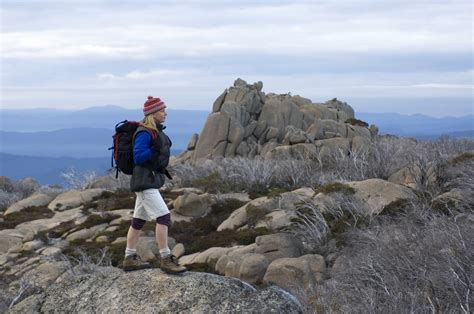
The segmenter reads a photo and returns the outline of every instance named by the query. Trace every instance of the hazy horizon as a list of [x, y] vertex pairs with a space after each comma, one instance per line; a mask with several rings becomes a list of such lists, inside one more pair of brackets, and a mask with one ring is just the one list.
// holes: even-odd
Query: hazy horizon
[[[62, 111], [60, 110], [69, 111], [76, 111], [87, 110], [96, 108], [111, 107], [118, 107], [125, 110], [135, 110], [139, 111], [142, 109], [139, 107], [126, 107], [119, 105], [109, 104], [107, 105], [99, 105], [86, 107], [74, 108], [41, 107], [21, 108], [10, 108], [2, 106], [1, 105], [0, 110], [18, 110], [22, 111], [33, 110], [53, 110]], [[422, 113], [423, 112], [408, 113], [396, 112], [392, 111], [382, 112], [356, 111], [355, 112], [357, 119], [357, 114], [397, 114], [407, 116], [423, 115], [432, 118], [440, 119], [445, 118], [457, 118], [469, 116], [474, 116], [474, 111], [463, 113], [465, 114], [453, 115], [438, 116]], [[201, 109], [173, 108], [168, 108], [168, 110], [198, 111], [203, 112], [211, 112], [212, 108], [207, 109], [209, 110]]]
[[251, 84], [262, 80], [264, 92], [297, 94], [318, 103], [336, 97], [352, 106], [356, 112], [419, 114], [435, 117], [474, 114], [473, 89], [472, 2], [466, 0], [440, 1], [422, 0], [415, 2], [406, 0], [396, 1], [355, 0], [341, 1], [276, 0], [263, 2], [222, 0], [184, 1], [105, 0], [101, 1], [56, 0], [32, 1], [3, 0], [0, 5], [2, 42], [0, 59], [1, 73], [0, 103], [3, 108], [55, 107], [76, 109], [107, 104], [115, 104], [130, 109], [142, 106], [148, 95], [163, 98], [170, 108], [181, 109], [210, 110], [215, 99], [239, 77]]

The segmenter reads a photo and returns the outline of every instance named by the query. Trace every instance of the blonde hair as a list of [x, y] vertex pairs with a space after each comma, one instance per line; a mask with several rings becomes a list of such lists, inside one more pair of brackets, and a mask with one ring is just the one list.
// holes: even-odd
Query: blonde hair
[[158, 128], [157, 128], [155, 120], [153, 116], [153, 114], [149, 114], [145, 116], [142, 121], [143, 126], [149, 129], [151, 129], [157, 132], [158, 132]]

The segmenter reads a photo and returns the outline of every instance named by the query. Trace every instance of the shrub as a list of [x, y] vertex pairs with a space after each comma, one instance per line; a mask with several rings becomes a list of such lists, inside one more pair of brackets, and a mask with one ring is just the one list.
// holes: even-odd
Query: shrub
[[[331, 280], [326, 281], [314, 291], [310, 290], [301, 291], [298, 297], [310, 311], [331, 312], [365, 312], [369, 313], [382, 312], [469, 312], [470, 306], [471, 283], [473, 279], [472, 265], [474, 261], [474, 239], [470, 236], [474, 231], [474, 227], [469, 219], [469, 214], [458, 214], [454, 216], [440, 215], [424, 203], [410, 203], [404, 200], [397, 200], [387, 205], [380, 215], [370, 219], [361, 212], [361, 206], [343, 194], [330, 195], [335, 201], [320, 208], [309, 202], [298, 206], [298, 216], [291, 227], [291, 232], [301, 239], [306, 248], [324, 255], [335, 253], [344, 258], [339, 260], [337, 268], [333, 268], [330, 274]], [[336, 239], [336, 248], [330, 245], [332, 239]], [[456, 208], [449, 212], [460, 212]]]
[[445, 189], [448, 190], [453, 188], [457, 188], [468, 191], [471, 190], [474, 185], [474, 158], [471, 158], [470, 153], [465, 153], [458, 156], [449, 162], [447, 166], [443, 170], [442, 176]]
[[[107, 236], [110, 241], [112, 242], [116, 239], [120, 237], [126, 237], [130, 226], [130, 222], [126, 221], [118, 225], [118, 229], [114, 231], [104, 231], [98, 234], [97, 237], [102, 236], [102, 235]], [[144, 229], [150, 225], [150, 224], [148, 221], [143, 228]]]
[[4, 211], [12, 204], [30, 196], [36, 191], [40, 190], [40, 186], [37, 181], [31, 178], [27, 178], [17, 181], [13, 181], [7, 177], [0, 176], [0, 211]]
[[294, 190], [290, 187], [272, 186], [273, 187], [265, 188], [264, 188], [260, 186], [256, 189], [252, 187], [251, 186], [248, 190], [250, 200], [251, 199], [255, 199], [261, 197], [275, 198], [279, 197], [282, 193], [288, 192]]
[[88, 216], [84, 222], [77, 226], [77, 229], [83, 229], [90, 228], [97, 225], [105, 223], [108, 223], [113, 220], [120, 217], [120, 215], [116, 215], [106, 214], [108, 215], [90, 214], [92, 215]]
[[205, 235], [199, 236], [194, 236], [192, 239], [182, 234], [173, 236], [178, 242], [183, 243], [186, 249], [186, 253], [190, 254], [203, 251], [212, 247], [229, 247], [239, 245], [248, 245], [254, 243], [257, 236], [268, 234], [270, 232], [265, 228], [255, 228], [257, 229], [233, 230], [213, 231]]
[[125, 243], [119, 244], [100, 243], [94, 242], [88, 242], [79, 238], [78, 240], [71, 241], [69, 246], [63, 250], [63, 257], [74, 265], [78, 265], [90, 270], [94, 270], [95, 266], [119, 266], [123, 259], [126, 245]]
[[368, 123], [358, 119], [352, 118], [350, 118], [345, 121], [345, 123], [346, 123], [356, 126], [368, 127]]
[[14, 188], [12, 180], [9, 178], [4, 176], [0, 176], [0, 190], [2, 190], [8, 193], [10, 193], [14, 191]]
[[117, 173], [114, 169], [110, 169], [105, 176], [94, 178], [92, 182], [86, 188], [102, 188], [115, 191], [121, 191], [125, 192], [130, 190], [130, 182], [131, 176], [125, 174], [121, 172]]
[[86, 209], [91, 207], [99, 211], [109, 211], [119, 209], [134, 208], [135, 204], [135, 194], [129, 191], [119, 191], [115, 193], [106, 192], [98, 199], [88, 204], [83, 205]]
[[410, 204], [409, 203], [406, 199], [398, 199], [394, 201], [393, 201], [385, 206], [382, 210], [380, 214], [382, 215], [397, 216], [403, 213], [405, 213]]
[[470, 298], [473, 276], [472, 267], [474, 259], [474, 242], [470, 236], [474, 231], [474, 226], [465, 219], [451, 219], [445, 216], [427, 216], [414, 210], [410, 215], [381, 225], [372, 225], [370, 229], [362, 231], [354, 228], [348, 238], [349, 243], [341, 253], [348, 258], [332, 274], [332, 279], [320, 287], [318, 303], [328, 312], [335, 306], [342, 312], [375, 312], [420, 313], [429, 312], [444, 313], [461, 312], [468, 313], [470, 309]]
[[196, 179], [192, 182], [192, 186], [196, 187], [201, 188], [206, 191], [212, 193], [216, 193], [221, 185], [221, 178], [218, 172], [214, 172], [206, 176]]
[[96, 180], [97, 174], [93, 171], [89, 171], [81, 172], [72, 167], [66, 171], [62, 172], [61, 176], [67, 184], [71, 189], [84, 190]]
[[465, 152], [457, 156], [450, 161], [451, 164], [454, 165], [468, 161], [472, 161], [474, 158], [474, 153], [469, 152]]
[[55, 213], [46, 207], [30, 207], [19, 212], [15, 212], [8, 215], [4, 217], [4, 221], [0, 223], [0, 230], [5, 229], [10, 229], [14, 228], [19, 224], [29, 221], [38, 219], [49, 218], [53, 217]]
[[186, 253], [188, 254], [204, 250], [214, 246], [228, 246], [234, 243], [246, 244], [257, 236], [265, 233], [264, 229], [244, 231], [227, 231], [217, 232], [216, 229], [234, 210], [246, 204], [236, 200], [219, 201], [212, 206], [211, 212], [207, 216], [194, 219], [190, 222], [174, 222], [169, 229], [169, 234], [178, 242], [183, 243], [186, 249]]
[[[236, 192], [247, 191], [252, 197], [256, 197], [268, 194], [268, 190], [272, 188], [280, 188], [291, 190], [305, 186], [317, 186], [336, 181], [355, 181], [376, 178], [386, 179], [401, 168], [408, 167], [418, 167], [417, 163], [423, 167], [427, 165], [439, 172], [444, 164], [448, 159], [469, 151], [474, 151], [474, 140], [460, 140], [444, 137], [434, 141], [417, 141], [412, 139], [389, 136], [380, 136], [372, 141], [371, 149], [363, 151], [352, 151], [347, 155], [336, 151], [329, 155], [322, 156], [317, 153], [310, 156], [295, 156], [291, 159], [275, 160], [268, 160], [258, 157], [252, 159], [239, 157], [214, 160], [207, 160], [198, 164], [187, 163], [175, 165], [172, 170], [176, 174], [174, 182], [178, 186], [196, 186], [201, 187], [210, 192]], [[421, 181], [431, 194], [435, 195], [437, 190], [426, 185], [427, 180], [423, 177]]]
[[309, 201], [303, 202], [297, 206], [296, 212], [297, 216], [292, 222], [288, 230], [301, 240], [306, 251], [310, 253], [327, 254], [335, 249], [329, 245], [330, 240], [334, 239], [339, 246], [344, 245], [346, 232], [356, 228], [365, 228], [371, 223], [371, 219], [366, 215], [363, 205], [343, 192], [331, 195], [331, 198], [321, 209], [319, 205]]
[[182, 221], [173, 223], [170, 228], [170, 235], [173, 237], [189, 237], [188, 242], [192, 242], [194, 237], [204, 236], [216, 230], [219, 225], [236, 209], [244, 205], [245, 203], [235, 200], [228, 200], [226, 201], [220, 201], [213, 205], [211, 211], [207, 216], [196, 218], [189, 222]]
[[[55, 259], [58, 260], [68, 262], [69, 266], [69, 275], [72, 275], [74, 279], [80, 279], [80, 277], [87, 276], [90, 274], [102, 273], [103, 269], [100, 266], [117, 266], [119, 261], [113, 261], [114, 257], [113, 252], [114, 251], [107, 246], [101, 247], [93, 247], [94, 243], [90, 243], [70, 250], [70, 246], [66, 250], [70, 255], [62, 254]], [[123, 255], [124, 249], [122, 252], [122, 259]]]
[[247, 223], [250, 228], [253, 228], [258, 222], [260, 220], [268, 213], [267, 210], [250, 204], [246, 206]]
[[67, 221], [59, 224], [58, 226], [51, 230], [39, 232], [37, 236], [40, 239], [47, 243], [48, 243], [50, 239], [56, 239], [61, 237], [62, 235], [76, 227], [76, 224], [72, 221]]
[[319, 187], [315, 190], [315, 195], [319, 193], [328, 194], [336, 192], [338, 192], [342, 193], [346, 195], [350, 195], [355, 194], [355, 189], [351, 187], [348, 185], [338, 182], [332, 182], [334, 183], [329, 183]]
[[6, 210], [11, 205], [21, 200], [21, 195], [20, 195], [17, 193], [12, 192], [8, 192], [4, 190], [0, 190], [0, 212], [2, 212]]

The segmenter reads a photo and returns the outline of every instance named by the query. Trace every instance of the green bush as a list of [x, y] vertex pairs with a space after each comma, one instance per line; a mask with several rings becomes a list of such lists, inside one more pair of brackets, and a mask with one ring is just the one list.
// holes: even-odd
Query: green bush
[[247, 222], [249, 226], [250, 227], [254, 227], [257, 223], [260, 220], [267, 214], [267, 210], [263, 209], [264, 208], [257, 207], [251, 204], [250, 204], [246, 206]]
[[358, 119], [352, 118], [350, 118], [345, 121], [345, 123], [346, 123], [356, 126], [368, 127], [369, 126], [367, 122]]
[[222, 185], [222, 181], [218, 172], [214, 172], [209, 175], [208, 176], [196, 179], [192, 182], [192, 186], [203, 189], [205, 191], [211, 193], [215, 193], [219, 191], [219, 187], [223, 186]]
[[276, 185], [269, 187], [255, 184], [249, 187], [248, 186], [244, 189], [249, 193], [249, 198], [251, 199], [255, 199], [261, 197], [266, 197], [273, 198], [278, 197], [283, 193], [288, 192], [293, 190], [295, 188], [288, 186], [280, 186]]
[[84, 207], [86, 208], [93, 207], [100, 211], [109, 211], [113, 210], [120, 209], [134, 208], [135, 204], [135, 194], [130, 192], [126, 192], [122, 191], [123, 192], [112, 193], [108, 192], [104, 192], [103, 197]]
[[41, 239], [46, 242], [50, 239], [53, 238], [58, 238], [60, 237], [67, 232], [75, 228], [76, 224], [72, 221], [68, 221], [60, 223], [60, 225], [51, 230], [45, 231], [38, 233], [37, 237]]
[[246, 203], [236, 200], [228, 200], [223, 202], [218, 202], [212, 206], [211, 212], [207, 216], [194, 219], [190, 222], [180, 221], [182, 222], [173, 222], [170, 229], [170, 235], [174, 237], [179, 234], [184, 234], [188, 236], [200, 236], [205, 235], [211, 232], [216, 230], [219, 225], [236, 209], [244, 205]]
[[126, 243], [113, 244], [107, 243], [88, 242], [81, 239], [76, 239], [78, 240], [71, 241], [69, 246], [63, 250], [63, 254], [70, 258], [76, 259], [80, 259], [83, 255], [87, 255], [91, 260], [97, 260], [100, 255], [102, 255], [102, 251], [106, 249], [112, 265], [116, 267], [120, 265], [123, 261]]
[[83, 229], [90, 228], [97, 225], [105, 223], [108, 223], [113, 220], [120, 217], [120, 215], [106, 215], [91, 214], [84, 222], [77, 226], [77, 229]]
[[40, 219], [49, 218], [53, 217], [55, 213], [46, 207], [40, 207], [31, 207], [18, 212], [11, 213], [11, 214], [4, 217], [4, 221], [0, 223], [0, 230], [6, 229], [10, 229], [14, 228], [19, 224], [29, 221]]
[[0, 176], [0, 190], [4, 190], [4, 191], [9, 193], [14, 192], [14, 185], [11, 179], [5, 176]]
[[404, 199], [398, 199], [394, 201], [393, 201], [385, 206], [382, 210], [380, 214], [382, 215], [397, 216], [401, 214], [401, 213], [405, 213], [407, 209], [410, 204], [409, 204], [408, 200]]
[[[76, 225], [74, 221], [68, 221], [60, 223], [59, 226], [55, 227], [54, 229], [40, 232], [37, 236], [40, 239], [46, 242], [50, 239], [55, 238], [59, 238], [66, 233], [74, 229], [77, 230], [88, 228], [104, 223], [108, 223], [114, 219], [121, 217], [117, 215], [105, 215], [103, 216], [95, 214], [91, 214], [81, 225]], [[99, 235], [106, 234], [104, 232]]]
[[[194, 219], [190, 222], [181, 221], [172, 223], [169, 232], [170, 236], [174, 238], [178, 242], [183, 243], [186, 249], [186, 253], [188, 254], [206, 249], [217, 245], [212, 245], [217, 242], [221, 243], [226, 243], [226, 241], [237, 241], [226, 238], [221, 242], [218, 238], [226, 233], [216, 233], [217, 227], [235, 210], [246, 203], [236, 200], [228, 200], [223, 202], [219, 202], [213, 205], [211, 212], [207, 216]], [[233, 233], [237, 233], [234, 230]], [[231, 243], [227, 243], [228, 246]]]
[[457, 156], [458, 157], [453, 158], [450, 163], [453, 165], [457, 165], [457, 164], [472, 160], [474, 160], [474, 153], [468, 152], [466, 152], [462, 154]]
[[106, 246], [111, 259], [112, 266], [121, 266], [121, 264], [123, 260], [126, 247], [126, 243], [114, 243], [116, 244], [111, 244]]
[[328, 194], [336, 192], [340, 192], [346, 195], [350, 195], [355, 194], [355, 189], [345, 184], [337, 182], [333, 182], [335, 183], [329, 183], [319, 187], [315, 189], [315, 196], [319, 193]]
[[238, 245], [248, 245], [254, 243], [257, 236], [269, 234], [269, 231], [265, 228], [259, 228], [255, 229], [249, 229], [237, 231], [233, 230], [213, 231], [205, 235], [199, 236], [189, 237], [184, 234], [176, 235], [174, 237], [178, 242], [183, 243], [186, 249], [186, 254], [190, 254], [203, 251], [212, 247], [228, 247]]
[[114, 231], [104, 231], [98, 234], [97, 237], [102, 236], [107, 236], [111, 242], [120, 237], [126, 237], [130, 226], [130, 222], [123, 222], [122, 224], [118, 225], [118, 229]]
[[246, 191], [248, 192], [249, 196], [249, 198], [253, 200], [254, 199], [267, 196], [268, 194], [268, 188], [262, 185], [261, 185], [254, 184], [249, 187], [247, 187]]

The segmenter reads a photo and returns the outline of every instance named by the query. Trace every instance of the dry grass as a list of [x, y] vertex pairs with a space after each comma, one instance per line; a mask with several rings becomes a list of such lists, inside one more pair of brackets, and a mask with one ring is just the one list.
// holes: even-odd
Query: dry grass
[[306, 186], [316, 187], [337, 181], [341, 182], [365, 180], [371, 178], [377, 178], [386, 179], [401, 168], [408, 167], [414, 173], [419, 185], [433, 196], [439, 187], [428, 186], [430, 180], [429, 176], [437, 175], [441, 172], [449, 160], [464, 153], [462, 159], [468, 158], [474, 150], [474, 141], [448, 138], [441, 138], [435, 141], [418, 141], [411, 139], [385, 136], [373, 141], [371, 149], [364, 151], [351, 151], [349, 155], [336, 152], [329, 156], [322, 157], [317, 154], [298, 158], [279, 160], [266, 160], [262, 158], [249, 159], [245, 158], [226, 158], [213, 161], [209, 160], [195, 165], [189, 164], [176, 165], [172, 170], [175, 175], [174, 186], [197, 186], [211, 193], [220, 192], [237, 192], [244, 191], [264, 196], [271, 188], [279, 188], [290, 190]]

